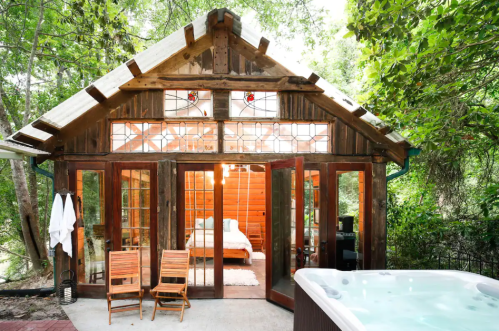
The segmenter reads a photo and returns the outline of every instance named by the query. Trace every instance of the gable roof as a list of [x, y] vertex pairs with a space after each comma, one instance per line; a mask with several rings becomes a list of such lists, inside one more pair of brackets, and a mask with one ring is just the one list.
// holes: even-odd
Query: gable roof
[[[317, 99], [318, 105], [322, 107], [332, 100], [334, 104], [331, 108], [345, 110], [354, 115], [343, 121], [358, 131], [360, 127], [367, 130], [384, 128], [386, 125], [381, 120], [322, 78], [314, 74], [312, 70], [298, 63], [287, 58], [285, 54], [275, 43], [271, 43], [247, 24], [241, 21], [239, 16], [224, 8], [214, 10], [198, 18], [184, 28], [180, 29], [137, 55], [131, 60], [123, 64], [97, 80], [91, 85], [72, 96], [11, 136], [6, 139], [16, 140], [33, 145], [47, 148], [47, 142], [55, 140], [61, 131], [75, 126], [75, 121], [81, 118], [97, 108], [103, 108], [101, 103], [114, 98], [121, 93], [120, 87], [134, 79], [138, 74], [150, 72], [184, 49], [209, 34], [212, 26], [230, 17], [233, 34], [254, 48], [255, 52], [261, 51], [267, 62], [271, 61], [276, 63], [286, 73], [304, 77], [314, 81], [317, 86], [324, 90], [325, 99]], [[381, 135], [374, 133], [375, 139], [371, 134], [370, 139], [390, 149], [396, 149], [397, 159], [392, 158], [400, 164], [400, 160], [406, 157], [400, 151], [411, 146], [401, 135], [393, 131], [385, 130], [378, 130]], [[192, 30], [189, 41], [187, 37], [187, 29]], [[368, 125], [358, 122], [357, 116]], [[113, 106], [112, 102], [108, 102], [107, 109]], [[351, 126], [354, 122], [361, 125]], [[348, 117], [348, 113], [341, 114]]]

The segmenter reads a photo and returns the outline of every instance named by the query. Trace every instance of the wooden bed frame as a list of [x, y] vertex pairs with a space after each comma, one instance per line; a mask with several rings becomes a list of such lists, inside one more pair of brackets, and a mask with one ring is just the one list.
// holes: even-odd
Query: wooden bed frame
[[[223, 258], [238, 258], [245, 259], [250, 257], [249, 252], [245, 249], [223, 249]], [[190, 249], [189, 249], [191, 258], [192, 257], [204, 257], [202, 256], [210, 257], [214, 257], [214, 249], [212, 248], [192, 248]]]

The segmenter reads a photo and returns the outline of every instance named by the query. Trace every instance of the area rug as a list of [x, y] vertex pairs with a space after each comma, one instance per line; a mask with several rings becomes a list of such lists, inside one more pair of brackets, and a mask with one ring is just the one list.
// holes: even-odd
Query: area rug
[[[223, 273], [224, 283], [225, 286], [259, 286], [260, 284], [258, 281], [254, 272], [250, 270], [238, 269], [224, 269]], [[206, 269], [206, 283], [204, 277], [205, 277], [205, 273], [203, 269], [196, 269], [196, 286], [214, 286], [214, 276], [213, 269]], [[194, 269], [189, 269], [189, 285], [194, 285]]]
[[265, 258], [266, 258], [264, 253], [262, 252], [253, 252], [252, 257], [253, 260], [265, 260]]

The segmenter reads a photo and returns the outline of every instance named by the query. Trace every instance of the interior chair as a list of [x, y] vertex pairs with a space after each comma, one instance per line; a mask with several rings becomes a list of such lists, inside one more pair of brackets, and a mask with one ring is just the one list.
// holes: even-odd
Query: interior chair
[[[192, 307], [187, 297], [187, 293], [189, 270], [190, 251], [168, 250], [163, 250], [159, 282], [158, 286], [151, 290], [150, 292], [155, 301], [152, 319], [154, 321], [156, 310], [181, 311], [180, 322], [182, 322], [186, 303], [188, 308]], [[161, 302], [161, 299], [178, 299], [183, 300], [181, 304], [168, 304]], [[169, 278], [168, 282], [172, 278], [183, 278], [185, 282], [179, 283], [163, 282], [163, 278]], [[175, 296], [169, 296], [164, 294], [177, 295]]]
[[[109, 292], [107, 293], [107, 297], [109, 316], [109, 324], [111, 324], [111, 314], [114, 313], [135, 310], [139, 310], [140, 314], [140, 319], [142, 319], [142, 300], [144, 295], [144, 291], [141, 287], [141, 274], [139, 250], [135, 250], [131, 251], [115, 251], [109, 252]], [[139, 303], [112, 307], [112, 301], [134, 299], [139, 298]], [[123, 284], [123, 279], [129, 279], [130, 283]], [[132, 282], [134, 278], [138, 280], [134, 284]]]

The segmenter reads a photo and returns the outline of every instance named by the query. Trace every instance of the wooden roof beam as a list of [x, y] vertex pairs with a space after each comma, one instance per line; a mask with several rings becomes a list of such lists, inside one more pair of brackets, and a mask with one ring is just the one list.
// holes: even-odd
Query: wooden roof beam
[[101, 103], [105, 101], [107, 99], [105, 95], [103, 95], [101, 91], [96, 87], [92, 84], [85, 89], [87, 93], [99, 103]]
[[228, 29], [228, 31], [232, 32], [233, 29], [234, 19], [233, 15], [228, 12], [225, 12], [224, 15], [224, 24]]
[[311, 74], [308, 79], [311, 83], [316, 84], [320, 78], [321, 77], [314, 73], [311, 73]]
[[130, 59], [126, 64], [128, 68], [134, 77], [136, 77], [142, 74], [141, 70], [140, 69], [134, 59]]
[[195, 42], [194, 33], [194, 28], [192, 23], [191, 23], [184, 28], [184, 33], [187, 47], [191, 47], [194, 43]]
[[267, 39], [263, 37], [262, 37], [259, 44], [258, 51], [259, 52], [262, 54], [266, 54], [267, 50], [269, 46], [270, 41]]
[[357, 117], [360, 117], [366, 114], [367, 112], [364, 108], [360, 107], [358, 108], [352, 112], [353, 115]]
[[59, 133], [59, 129], [45, 122], [40, 118], [39, 118], [32, 123], [32, 126], [37, 129], [48, 133], [52, 135], [56, 135]]
[[386, 136], [386, 135], [392, 131], [390, 127], [389, 126], [385, 126], [378, 129], [378, 131], [382, 134]]
[[43, 142], [25, 134], [21, 132], [16, 132], [11, 138], [19, 142], [27, 144], [33, 146], [38, 146]]
[[132, 91], [158, 89], [189, 89], [212, 90], [245, 90], [268, 91], [285, 91], [306, 92], [323, 93], [323, 90], [303, 77], [297, 76], [237, 76], [225, 74], [205, 75], [175, 75], [153, 74], [145, 74], [133, 79], [119, 88], [124, 91]]

